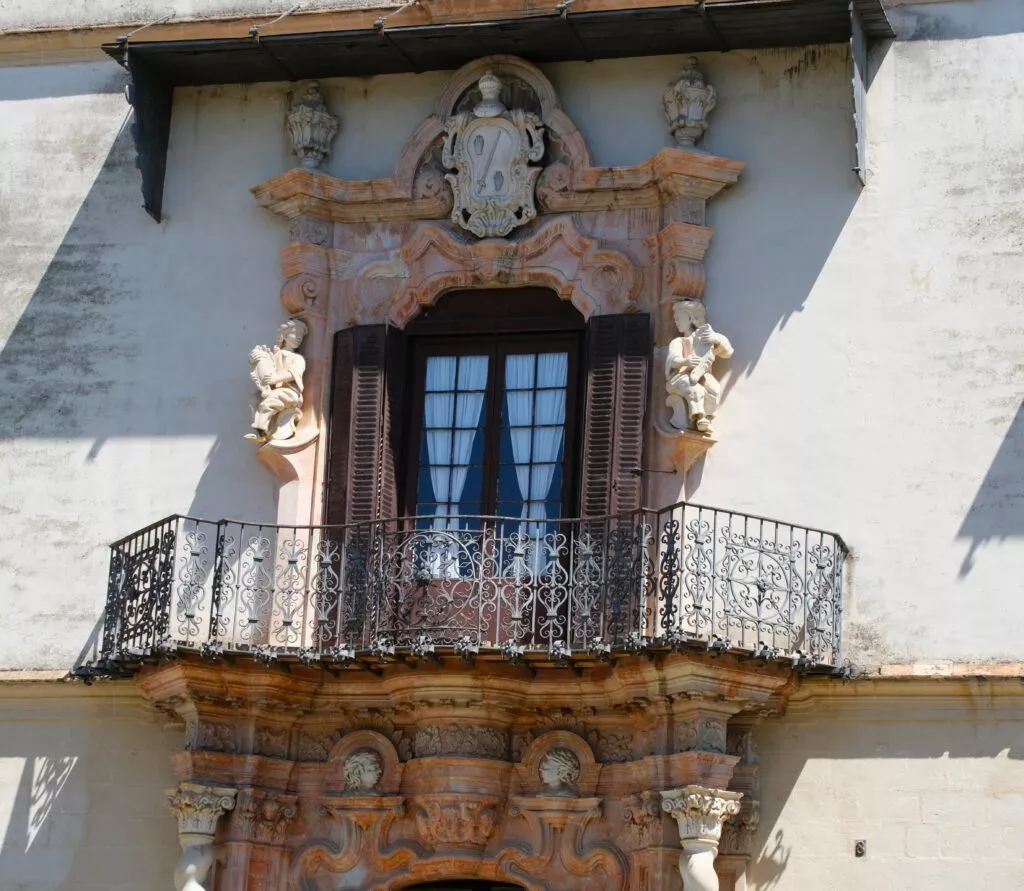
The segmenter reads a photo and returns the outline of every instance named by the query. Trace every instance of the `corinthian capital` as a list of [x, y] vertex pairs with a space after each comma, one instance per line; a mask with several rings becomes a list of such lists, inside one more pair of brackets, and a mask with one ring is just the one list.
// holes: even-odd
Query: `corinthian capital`
[[167, 795], [168, 804], [177, 817], [179, 828], [179, 841], [183, 851], [174, 875], [176, 891], [206, 891], [202, 886], [213, 860], [213, 840], [218, 820], [224, 813], [233, 809], [235, 804], [236, 790], [232, 788], [207, 786], [193, 783], [181, 783], [177, 789], [168, 790]]
[[713, 789], [695, 785], [689, 785], [677, 790], [661, 791], [663, 811], [676, 818], [681, 840], [695, 839], [717, 845], [721, 837], [723, 823], [739, 812], [742, 793]]
[[215, 833], [217, 822], [222, 814], [233, 809], [235, 802], [236, 790], [232, 788], [207, 786], [191, 783], [183, 783], [176, 789], [168, 790], [167, 795], [168, 804], [178, 819], [179, 835], [204, 835], [212, 837]]

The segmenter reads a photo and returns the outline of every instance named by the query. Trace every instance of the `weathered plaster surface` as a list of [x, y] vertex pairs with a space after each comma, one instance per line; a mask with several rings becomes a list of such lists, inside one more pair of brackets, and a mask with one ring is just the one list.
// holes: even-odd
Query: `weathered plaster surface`
[[[1024, 124], [1004, 110], [1018, 104], [1024, 11], [999, 0], [900, 8], [905, 33], [931, 37], [949, 27], [950, 39], [899, 42], [877, 52], [870, 97], [872, 178], [863, 192], [853, 179], [847, 61], [844, 47], [701, 56], [700, 66], [720, 96], [705, 148], [749, 165], [741, 183], [713, 205], [708, 220], [718, 231], [708, 259], [708, 315], [729, 334], [737, 354], [720, 369], [726, 386], [716, 447], [690, 474], [685, 489], [695, 500], [839, 530], [855, 549], [847, 640], [854, 663], [1008, 659], [1018, 655], [1024, 610], [1008, 582], [1024, 557], [1024, 493], [1019, 474], [1024, 446], [1022, 260], [1016, 232], [1024, 213], [1019, 156]], [[0, 441], [4, 526], [0, 554], [7, 608], [0, 638], [0, 664], [14, 668], [65, 667], [86, 647], [104, 599], [107, 542], [173, 511], [262, 519], [274, 516], [271, 479], [245, 446], [248, 348], [270, 337], [280, 321], [278, 253], [287, 229], [255, 205], [248, 188], [281, 172], [289, 163], [282, 124], [288, 84], [178, 90], [171, 140], [163, 225], [154, 225], [141, 210], [118, 68], [101, 64], [0, 70], [0, 267], [0, 400], [8, 408]], [[637, 164], [669, 143], [659, 102], [683, 60], [666, 57], [546, 66], [564, 108], [585, 136], [595, 164]], [[324, 97], [342, 120], [328, 172], [349, 179], [390, 176], [409, 132], [430, 112], [446, 72], [325, 82]], [[651, 488], [650, 501], [675, 499], [679, 489]]]

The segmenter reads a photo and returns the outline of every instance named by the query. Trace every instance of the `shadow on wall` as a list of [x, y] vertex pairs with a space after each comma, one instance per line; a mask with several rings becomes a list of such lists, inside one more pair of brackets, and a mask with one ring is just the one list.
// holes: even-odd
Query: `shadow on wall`
[[[754, 853], [747, 875], [747, 887], [763, 891], [779, 886], [796, 888], [806, 872], [824, 876], [845, 857], [852, 859], [855, 839], [866, 838], [869, 850], [885, 837], [884, 853], [869, 853], [859, 887], [876, 887], [893, 863], [908, 863], [902, 851], [902, 835], [908, 825], [926, 823], [937, 832], [939, 824], [953, 836], [963, 831], [963, 813], [991, 802], [1009, 812], [1020, 807], [1019, 778], [1024, 768], [1004, 762], [1024, 760], [1024, 739], [1019, 706], [1003, 704], [1006, 697], [991, 692], [991, 683], [967, 681], [974, 689], [952, 691], [952, 698], [963, 697], [962, 708], [951, 708], [949, 696], [927, 706], [890, 703], [891, 711], [867, 717], [852, 700], [841, 707], [857, 713], [844, 715], [825, 707], [792, 720], [783, 717], [766, 723], [755, 732], [755, 760], [759, 768], [760, 820], [752, 849]], [[944, 819], [940, 810], [951, 800], [957, 800], [956, 813]]]
[[1010, 537], [1024, 538], [1024, 402], [1022, 402], [1001, 444], [957, 533], [957, 539], [970, 541], [970, 546], [959, 571], [962, 578], [971, 572], [978, 549], [990, 541], [1002, 541]]
[[[185, 472], [179, 481], [189, 492], [185, 499], [161, 497], [157, 511], [201, 511], [216, 518], [225, 513], [273, 516], [272, 480], [241, 436], [247, 430], [250, 390], [246, 357], [253, 342], [272, 336], [273, 327], [263, 325], [264, 305], [254, 306], [251, 269], [230, 288], [236, 246], [246, 235], [231, 232], [232, 225], [275, 227], [251, 199], [246, 169], [218, 194], [190, 201], [191, 172], [173, 179], [184, 165], [197, 163], [187, 137], [177, 170], [169, 166], [167, 187], [178, 218], [159, 226], [144, 216], [128, 114], [111, 144], [109, 104], [104, 125], [72, 137], [63, 124], [56, 135], [66, 153], [87, 156], [101, 145], [110, 146], [83, 200], [73, 186], [58, 185], [38, 209], [39, 225], [23, 202], [28, 191], [22, 185], [6, 208], [0, 207], [0, 259], [8, 287], [0, 303], [0, 334], [10, 332], [0, 345], [0, 402], [5, 406], [3, 440], [91, 441], [84, 462], [92, 465], [119, 440], [166, 436], [169, 445], [156, 454], [155, 467], [173, 466], [164, 461], [189, 438], [188, 471], [195, 473], [196, 437], [209, 443], [204, 470], [192, 494]], [[21, 99], [86, 96], [122, 91], [125, 76], [111, 63], [98, 78], [92, 65], [0, 72], [0, 101], [8, 99], [17, 113]], [[41, 453], [36, 467], [25, 466], [26, 475], [50, 473], [51, 483], [60, 487], [60, 476], [76, 474], [72, 467], [44, 467], [60, 459]], [[271, 249], [270, 269], [275, 270], [265, 284], [265, 307], [278, 314], [276, 253]], [[146, 445], [132, 446], [130, 474], [155, 464]], [[40, 166], [60, 168], [67, 158], [56, 150], [23, 174], [27, 180]], [[16, 161], [35, 144], [10, 146]], [[83, 476], [75, 485], [100, 487], [104, 481]], [[69, 105], [69, 118], [91, 110]], [[80, 66], [89, 73], [76, 82], [73, 71]], [[155, 493], [161, 490], [158, 478], [145, 482]], [[48, 244], [66, 226], [55, 248]], [[265, 242], [256, 240], [250, 249], [261, 250]], [[215, 235], [224, 235], [224, 252]], [[199, 158], [210, 167], [217, 159]]]
[[[280, 121], [272, 100], [256, 115], [241, 88], [196, 96], [183, 92], [172, 131], [167, 184], [167, 220], [158, 226], [144, 213], [126, 102], [120, 94], [125, 75], [111, 62], [0, 70], [0, 155], [7, 176], [0, 191], [0, 398], [4, 419], [0, 440], [0, 464], [11, 470], [0, 487], [0, 512], [5, 514], [0, 550], [10, 597], [25, 605], [0, 638], [0, 662], [11, 668], [69, 667], [81, 649], [95, 646], [95, 621], [105, 600], [110, 542], [174, 512], [273, 520], [275, 512], [273, 479], [242, 437], [249, 424], [248, 350], [271, 337], [281, 318], [279, 252], [287, 231], [254, 202], [248, 188], [281, 168]], [[218, 140], [233, 142], [231, 153]]]
[[900, 40], [947, 40], [1006, 35], [1024, 31], [1024, 5], [1018, 0], [980, 0], [980, 2], [949, 4], [934, 7], [917, 5], [906, 7], [892, 6], [887, 9], [887, 15]]
[[164, 802], [163, 790], [174, 782], [169, 756], [180, 746], [181, 729], [158, 727], [150, 713], [124, 697], [85, 701], [88, 695], [79, 692], [54, 695], [52, 687], [24, 710], [17, 709], [18, 699], [6, 701], [15, 710], [0, 722], [0, 890], [5, 891], [71, 891], [83, 888], [127, 889], [169, 887], [178, 847], [173, 816]]
[[[708, 78], [728, 106], [713, 115], [706, 148], [714, 153], [747, 161], [748, 167], [736, 185], [708, 204], [709, 223], [718, 233], [707, 260], [709, 321], [723, 330], [735, 348], [734, 358], [722, 362], [726, 400], [734, 385], [753, 372], [771, 338], [796, 314], [802, 311], [861, 197], [861, 186], [853, 169], [855, 162], [852, 94], [849, 85], [849, 55], [844, 45], [729, 53], [727, 62], [707, 56]], [[791, 113], [774, 114], [766, 94], [785, 111], [794, 106], [814, 109], [814, 114], [795, 121]], [[873, 54], [872, 67], [876, 71], [889, 45], [881, 44]]]
[[56, 888], [71, 871], [71, 861], [84, 833], [84, 778], [77, 755], [38, 755], [14, 758], [5, 748], [0, 768], [0, 788], [10, 789], [13, 793], [0, 854], [0, 887], [22, 888], [39, 887]]

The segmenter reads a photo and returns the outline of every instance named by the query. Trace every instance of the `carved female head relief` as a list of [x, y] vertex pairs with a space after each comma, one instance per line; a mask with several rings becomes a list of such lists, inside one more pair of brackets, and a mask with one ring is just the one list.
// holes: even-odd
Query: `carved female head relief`
[[555, 748], [545, 754], [540, 764], [539, 771], [542, 784], [546, 789], [557, 792], [575, 792], [578, 785], [581, 767], [578, 757], [571, 751], [565, 748]]
[[343, 771], [346, 791], [367, 791], [377, 786], [383, 773], [382, 761], [378, 753], [370, 749], [359, 749], [351, 754], [344, 762]]

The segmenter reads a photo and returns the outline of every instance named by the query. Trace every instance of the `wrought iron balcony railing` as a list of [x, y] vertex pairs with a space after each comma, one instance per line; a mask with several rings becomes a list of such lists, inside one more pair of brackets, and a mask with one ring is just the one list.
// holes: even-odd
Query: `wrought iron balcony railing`
[[802, 670], [840, 665], [841, 604], [846, 547], [838, 535], [768, 519], [683, 503], [668, 508], [600, 519], [548, 520], [453, 516], [383, 520], [359, 526], [283, 527], [172, 516], [112, 545], [102, 650], [92, 673], [124, 671], [183, 649], [207, 655], [248, 654], [260, 660], [287, 659], [334, 664], [375, 662], [445, 653], [561, 661], [601, 659], [628, 652], [689, 647], [740, 652], [769, 660], [787, 659]]

